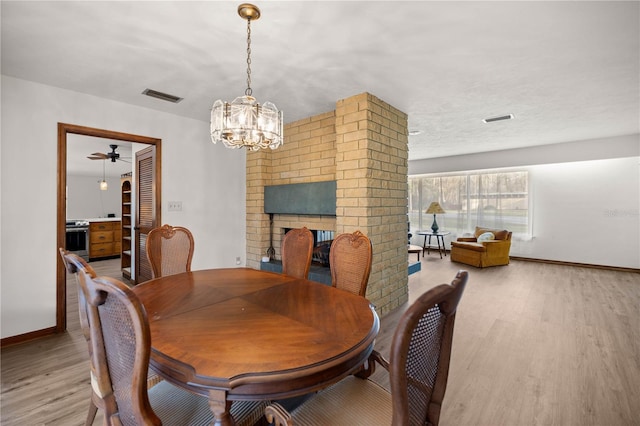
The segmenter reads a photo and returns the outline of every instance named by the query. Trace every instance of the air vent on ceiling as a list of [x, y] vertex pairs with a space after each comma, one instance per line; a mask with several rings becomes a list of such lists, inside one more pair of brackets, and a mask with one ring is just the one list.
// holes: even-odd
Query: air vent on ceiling
[[508, 115], [490, 118], [483, 119], [484, 124], [485, 123], [488, 123], [497, 121], [513, 119], [514, 117], [514, 115], [512, 114], [508, 114]]
[[154, 90], [150, 89], [145, 89], [142, 93], [142, 94], [169, 102], [176, 103], [180, 102], [183, 98], [168, 94]]

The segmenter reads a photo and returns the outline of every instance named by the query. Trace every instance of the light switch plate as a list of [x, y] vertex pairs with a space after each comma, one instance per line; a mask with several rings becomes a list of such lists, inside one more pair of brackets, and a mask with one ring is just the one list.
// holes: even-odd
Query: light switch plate
[[180, 201], [169, 201], [168, 204], [168, 211], [182, 211], [182, 202]]

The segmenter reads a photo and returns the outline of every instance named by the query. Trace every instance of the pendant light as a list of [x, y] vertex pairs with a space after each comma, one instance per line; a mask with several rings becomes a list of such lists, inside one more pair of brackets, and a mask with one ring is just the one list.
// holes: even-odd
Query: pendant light
[[102, 181], [99, 181], [99, 184], [100, 190], [104, 191], [108, 190], [108, 184], [105, 179], [105, 160], [103, 160], [103, 177]]
[[245, 148], [251, 151], [256, 151], [267, 148], [276, 149], [283, 144], [283, 115], [272, 102], [267, 102], [260, 105], [252, 95], [251, 82], [251, 21], [259, 19], [260, 11], [257, 6], [245, 3], [238, 6], [238, 13], [240, 17], [247, 20], [247, 88], [244, 96], [235, 98], [230, 104], [221, 100], [214, 101], [211, 111], [211, 139], [214, 144], [220, 141], [228, 148]]

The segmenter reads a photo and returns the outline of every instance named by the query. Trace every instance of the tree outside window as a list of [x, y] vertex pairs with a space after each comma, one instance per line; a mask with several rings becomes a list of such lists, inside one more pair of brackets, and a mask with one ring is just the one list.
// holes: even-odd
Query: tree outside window
[[491, 228], [507, 229], [513, 232], [514, 236], [526, 237], [530, 235], [529, 198], [529, 180], [527, 171], [506, 171], [502, 172], [473, 172], [461, 174], [433, 175], [409, 176], [409, 218], [412, 230], [425, 230], [429, 228], [433, 217], [424, 213], [431, 202], [438, 201], [446, 213], [437, 216], [437, 220], [440, 228], [458, 236], [467, 233], [472, 233], [476, 226]]

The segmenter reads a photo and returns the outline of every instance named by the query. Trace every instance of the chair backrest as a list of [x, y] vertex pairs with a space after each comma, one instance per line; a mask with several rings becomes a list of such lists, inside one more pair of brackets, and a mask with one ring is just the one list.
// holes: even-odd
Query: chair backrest
[[155, 228], [148, 233], [146, 243], [146, 250], [149, 261], [151, 265], [154, 278], [190, 271], [194, 248], [194, 240], [192, 234], [187, 228], [165, 224], [161, 227]]
[[96, 274], [94, 270], [85, 260], [78, 256], [65, 250], [64, 248], [58, 248], [66, 269], [69, 274], [74, 274], [76, 278], [79, 316], [79, 320], [82, 332], [89, 346], [89, 354], [91, 354], [90, 336], [86, 300], [84, 293], [81, 286], [81, 281], [85, 281], [89, 278], [95, 278]]
[[394, 333], [390, 354], [390, 380], [393, 408], [393, 425], [438, 425], [441, 407], [447, 383], [456, 310], [463, 293], [468, 277], [467, 271], [460, 270], [451, 284], [443, 284], [430, 289], [418, 298], [402, 316]]
[[332, 286], [349, 291], [364, 297], [365, 296], [372, 264], [372, 247], [370, 239], [358, 230], [353, 233], [347, 233], [341, 234], [334, 239], [331, 245], [329, 256], [330, 256], [330, 266], [332, 282]]
[[104, 401], [105, 419], [107, 424], [137, 425], [160, 425], [161, 421], [154, 413], [149, 402], [147, 391], [147, 372], [149, 365], [151, 341], [148, 321], [145, 310], [135, 294], [123, 282], [107, 277], [92, 277], [75, 255], [65, 255], [68, 264], [72, 264], [83, 277], [79, 282], [86, 300], [91, 346], [91, 364], [95, 374], [94, 391]]
[[474, 235], [477, 238], [482, 234], [486, 232], [490, 232], [494, 234], [496, 240], [501, 240], [510, 241], [512, 236], [512, 232], [507, 230], [492, 229], [488, 228], [484, 228], [476, 226], [475, 230]]
[[281, 253], [283, 273], [294, 277], [307, 279], [311, 264], [314, 240], [313, 234], [304, 226], [303, 228], [293, 229], [289, 230], [283, 238], [281, 246]]

